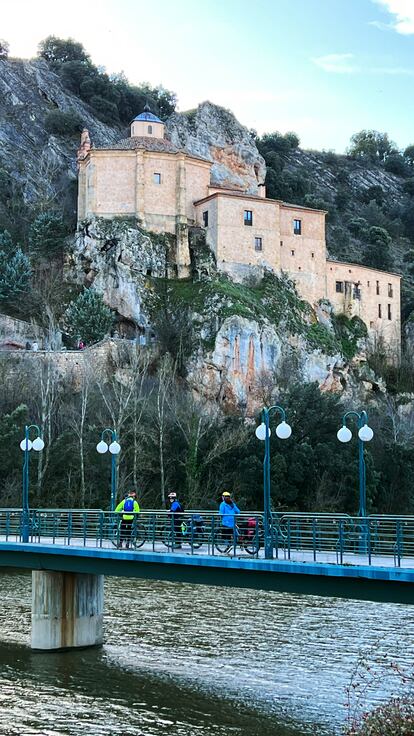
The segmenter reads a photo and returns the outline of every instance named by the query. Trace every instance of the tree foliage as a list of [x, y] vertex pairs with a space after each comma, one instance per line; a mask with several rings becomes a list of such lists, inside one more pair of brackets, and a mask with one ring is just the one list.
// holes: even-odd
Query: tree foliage
[[108, 335], [114, 322], [114, 314], [111, 309], [104, 304], [102, 297], [99, 293], [92, 289], [85, 289], [69, 306], [65, 314], [65, 320], [69, 334], [75, 338], [78, 337], [88, 344], [96, 342]]
[[348, 153], [351, 157], [358, 158], [365, 158], [371, 161], [377, 161], [384, 162], [390, 154], [396, 152], [396, 146], [389, 138], [388, 133], [383, 133], [373, 130], [363, 130], [352, 135]]
[[[146, 83], [136, 86], [130, 84], [124, 74], [109, 75], [103, 70], [92, 63], [89, 55], [81, 44], [71, 39], [60, 39], [54, 36], [50, 36], [39, 44], [39, 56], [45, 60], [60, 77], [67, 88], [91, 106], [100, 119], [110, 125], [128, 124], [134, 116], [142, 112], [146, 104], [149, 104], [153, 112], [163, 117], [167, 117], [176, 109], [176, 95], [162, 86], [153, 87]], [[55, 128], [60, 121], [53, 121]]]
[[7, 59], [9, 54], [9, 43], [3, 39], [0, 39], [0, 59]]
[[14, 302], [29, 290], [32, 275], [32, 271], [29, 258], [18, 248], [11, 256], [9, 252], [0, 251], [0, 303], [5, 304], [9, 304]]
[[64, 136], [66, 135], [70, 136], [75, 134], [82, 130], [82, 121], [80, 116], [74, 111], [70, 111], [66, 112], [57, 110], [48, 113], [45, 119], [45, 127], [48, 132], [52, 134]]
[[63, 247], [64, 239], [68, 233], [66, 226], [61, 215], [53, 211], [47, 211], [38, 215], [32, 223], [29, 230], [29, 244], [32, 251], [42, 255], [49, 255], [55, 253]]
[[388, 233], [384, 228], [372, 226], [368, 231], [368, 247], [365, 253], [364, 260], [365, 265], [384, 270], [391, 270], [393, 266], [393, 260], [390, 246], [391, 242], [391, 238]]

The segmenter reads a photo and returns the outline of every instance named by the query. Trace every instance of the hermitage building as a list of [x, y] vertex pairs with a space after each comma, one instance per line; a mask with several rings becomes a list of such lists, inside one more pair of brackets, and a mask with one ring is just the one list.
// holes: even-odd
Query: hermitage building
[[312, 305], [327, 298], [337, 313], [343, 312], [350, 317], [357, 315], [364, 321], [372, 338], [381, 338], [393, 352], [400, 350], [400, 276], [360, 265], [330, 260], [326, 255], [325, 222], [326, 212], [267, 198], [264, 185], [257, 185], [257, 195], [212, 185], [210, 179], [212, 163], [175, 146], [165, 137], [165, 125], [147, 109], [132, 121], [130, 137], [108, 147], [93, 148], [87, 131], [83, 130], [78, 157], [79, 171], [78, 222], [93, 217], [113, 218], [121, 216], [136, 217], [140, 225], [148, 231], [173, 233], [176, 237], [176, 271], [178, 279], [188, 277], [190, 266], [188, 228], [195, 225], [205, 228], [207, 245], [213, 252], [219, 269], [238, 282], [254, 270], [270, 269], [278, 273], [284, 272], [295, 282], [300, 295]]

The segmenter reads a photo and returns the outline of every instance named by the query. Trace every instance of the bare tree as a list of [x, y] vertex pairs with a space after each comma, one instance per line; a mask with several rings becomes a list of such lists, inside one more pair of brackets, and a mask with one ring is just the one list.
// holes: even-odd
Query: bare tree
[[81, 373], [77, 378], [78, 384], [80, 389], [74, 396], [75, 399], [70, 408], [67, 419], [69, 425], [77, 439], [79, 455], [80, 481], [80, 496], [79, 500], [81, 508], [85, 507], [86, 492], [85, 471], [85, 429], [87, 418], [91, 391], [94, 386], [95, 380], [92, 363], [85, 353]]
[[124, 430], [132, 424], [133, 452], [133, 480], [136, 485], [138, 478], [138, 463], [140, 423], [145, 406], [150, 394], [147, 390], [146, 380], [150, 358], [148, 351], [133, 343], [120, 341], [112, 355], [110, 375], [107, 381], [99, 377], [96, 382], [107, 414], [111, 423], [111, 427], [115, 430], [120, 441]]
[[218, 407], [205, 400], [199, 400], [187, 394], [174, 392], [171, 408], [174, 420], [181, 432], [185, 443], [186, 451], [178, 460], [185, 468], [187, 491], [188, 496], [187, 501], [190, 505], [201, 502], [201, 481], [206, 472], [217, 463], [218, 459], [234, 448], [246, 443], [247, 439], [247, 430], [242, 424], [229, 428], [225, 428], [223, 417]]

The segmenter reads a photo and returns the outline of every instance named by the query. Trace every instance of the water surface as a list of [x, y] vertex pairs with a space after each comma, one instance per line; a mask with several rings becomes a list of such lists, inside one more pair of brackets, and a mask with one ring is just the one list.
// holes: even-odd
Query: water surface
[[[414, 654], [414, 623], [409, 606], [360, 602], [264, 592], [111, 578], [105, 583], [105, 643], [102, 648], [62, 653], [40, 653], [29, 650], [31, 578], [26, 572], [0, 573], [0, 734], [40, 736], [160, 736], [165, 733], [175, 736], [254, 736], [265, 733], [275, 736], [297, 736], [340, 733], [345, 716], [344, 691], [361, 650], [376, 658], [386, 651], [402, 664], [409, 666]], [[373, 703], [389, 694], [392, 686], [386, 679], [368, 697]]]

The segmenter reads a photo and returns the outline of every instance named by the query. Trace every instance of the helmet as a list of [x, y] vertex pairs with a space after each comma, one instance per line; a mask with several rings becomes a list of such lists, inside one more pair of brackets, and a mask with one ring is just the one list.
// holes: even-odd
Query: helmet
[[226, 491], [222, 493], [222, 496], [225, 497], [231, 497], [231, 493]]
[[168, 498], [176, 498], [177, 496], [178, 495], [174, 492], [170, 492], [168, 495]]

